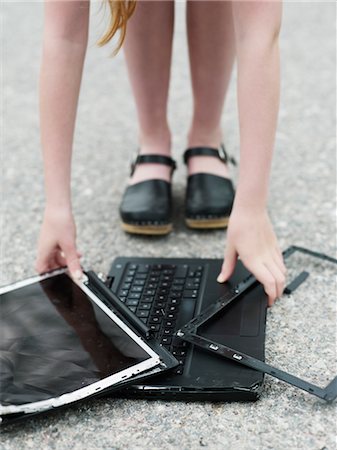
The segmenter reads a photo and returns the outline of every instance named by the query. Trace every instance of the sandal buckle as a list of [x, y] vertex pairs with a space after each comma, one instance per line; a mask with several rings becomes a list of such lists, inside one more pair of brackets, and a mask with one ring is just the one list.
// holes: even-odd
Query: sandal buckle
[[233, 166], [237, 166], [237, 163], [234, 157], [228, 154], [225, 148], [224, 144], [221, 144], [219, 151], [219, 156], [222, 161], [227, 164], [230, 162]]

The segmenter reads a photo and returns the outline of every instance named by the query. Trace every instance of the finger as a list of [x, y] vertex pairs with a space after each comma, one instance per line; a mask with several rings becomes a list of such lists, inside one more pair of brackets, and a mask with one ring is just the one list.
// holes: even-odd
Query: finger
[[217, 280], [219, 283], [223, 283], [229, 279], [233, 272], [234, 271], [237, 259], [237, 253], [234, 247], [229, 243], [227, 248], [225, 254], [224, 262], [223, 262], [220, 274], [218, 276]]
[[270, 271], [274, 278], [274, 281], [276, 285], [276, 291], [277, 297], [281, 297], [284, 289], [285, 281], [285, 276], [277, 265], [273, 260], [271, 260], [264, 264], [266, 268]]
[[78, 255], [77, 256], [77, 251], [74, 245], [70, 243], [66, 243], [63, 247], [64, 253], [65, 253], [65, 257], [68, 268], [71, 275], [74, 279], [79, 280], [82, 276], [83, 275]]
[[55, 256], [57, 262], [59, 267], [63, 267], [67, 265], [67, 264], [64, 252], [58, 250]]
[[57, 258], [57, 252], [56, 252], [53, 254], [55, 255], [50, 258], [49, 267], [49, 271], [51, 271], [59, 268], [60, 266], [60, 265]]
[[252, 265], [250, 266], [246, 265], [246, 267], [264, 287], [265, 292], [268, 297], [268, 306], [272, 306], [277, 296], [277, 293], [275, 280], [272, 274], [262, 263], [258, 265]]
[[41, 248], [39, 248], [35, 266], [36, 271], [40, 274], [51, 270], [52, 265], [54, 262], [54, 257], [55, 249], [53, 245], [49, 244], [48, 246], [48, 244]]
[[35, 264], [35, 269], [38, 274], [42, 274], [51, 270], [48, 262], [39, 260], [37, 260]]
[[284, 275], [286, 275], [287, 271], [287, 269], [284, 263], [283, 255], [282, 254], [278, 249], [279, 248], [275, 248], [272, 253], [273, 255], [274, 262], [276, 263], [283, 274]]
[[[81, 258], [83, 255], [83, 253], [79, 251], [76, 251], [78, 258]], [[60, 253], [61, 257], [65, 258], [65, 253], [62, 251], [60, 251]]]

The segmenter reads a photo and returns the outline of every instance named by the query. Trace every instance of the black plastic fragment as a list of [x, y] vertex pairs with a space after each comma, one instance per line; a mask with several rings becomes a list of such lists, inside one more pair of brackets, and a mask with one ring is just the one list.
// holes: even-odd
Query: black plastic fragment
[[308, 277], [309, 276], [309, 272], [303, 271], [290, 283], [288, 284], [284, 290], [284, 293], [289, 295], [293, 293]]

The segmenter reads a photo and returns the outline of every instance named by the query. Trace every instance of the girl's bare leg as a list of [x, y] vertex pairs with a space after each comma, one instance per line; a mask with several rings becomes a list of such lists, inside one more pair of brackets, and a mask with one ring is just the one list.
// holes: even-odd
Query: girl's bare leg
[[[235, 41], [231, 1], [198, 1], [190, 0], [187, 4], [187, 21], [189, 52], [194, 104], [193, 116], [188, 137], [188, 147], [205, 146], [218, 148], [222, 140], [221, 117], [225, 98], [232, 70], [235, 53]], [[200, 172], [206, 172], [224, 176], [228, 175], [228, 168], [215, 157], [201, 156], [195, 156], [189, 160], [189, 174]]]
[[[167, 118], [167, 105], [170, 73], [174, 16], [174, 2], [170, 0], [156, 0], [152, 1], [140, 0], [137, 5], [136, 10], [129, 22], [124, 47], [129, 76], [135, 100], [139, 126], [139, 136], [140, 154], [147, 154], [152, 153], [170, 155], [171, 145], [171, 138]], [[129, 183], [133, 184], [148, 179], [158, 178], [170, 181], [170, 168], [166, 166], [157, 164], [143, 164], [137, 167]]]

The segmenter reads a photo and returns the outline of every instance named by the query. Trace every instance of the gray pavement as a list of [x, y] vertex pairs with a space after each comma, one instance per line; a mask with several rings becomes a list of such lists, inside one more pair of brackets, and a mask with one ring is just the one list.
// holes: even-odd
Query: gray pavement
[[[0, 450], [35, 449], [166, 449], [207, 447], [211, 449], [336, 449], [336, 406], [325, 404], [308, 395], [267, 377], [263, 395], [256, 404], [197, 403], [127, 400], [110, 398], [87, 402], [47, 417], [36, 418], [3, 432], [0, 438]], [[336, 171], [335, 5], [331, 3], [310, 3], [285, 4], [281, 42], [282, 60], [282, 98], [270, 196], [270, 212], [283, 249], [290, 244], [307, 246], [334, 255], [336, 248]], [[117, 209], [129, 169], [129, 162], [136, 149], [137, 131], [134, 108], [127, 81], [122, 54], [109, 60], [109, 48], [97, 49], [94, 44], [102, 27], [101, 18], [95, 3], [92, 14], [90, 44], [87, 57], [77, 124], [73, 170], [74, 209], [78, 226], [79, 246], [85, 255], [85, 266], [105, 273], [115, 255], [189, 256], [222, 257], [225, 240], [224, 232], [192, 233], [186, 229], [181, 216], [185, 183], [184, 169], [182, 163], [173, 180], [176, 207], [174, 232], [165, 239], [138, 238], [125, 235], [120, 229]], [[3, 89], [2, 110], [3, 135], [1, 153], [2, 158], [1, 285], [33, 274], [36, 243], [43, 210], [43, 184], [39, 143], [37, 88], [42, 29], [42, 3], [6, 3], [2, 4]], [[333, 269], [302, 258], [296, 267], [312, 271], [308, 282], [292, 296], [283, 298], [268, 313], [266, 351], [267, 360], [323, 385], [336, 373], [336, 278]], [[174, 154], [179, 161], [191, 112], [191, 104], [184, 24], [184, 3], [177, 3], [177, 18], [170, 104], [170, 114], [174, 140]], [[223, 119], [227, 147], [238, 156], [238, 133], [234, 75]]]

